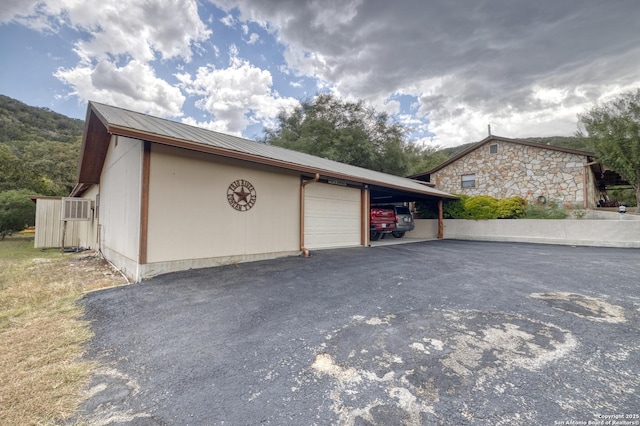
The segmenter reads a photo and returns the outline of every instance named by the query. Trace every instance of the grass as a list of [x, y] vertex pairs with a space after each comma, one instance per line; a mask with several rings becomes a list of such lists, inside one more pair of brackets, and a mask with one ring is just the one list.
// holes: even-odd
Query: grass
[[0, 424], [41, 425], [55, 424], [73, 414], [83, 396], [83, 390], [96, 364], [81, 359], [83, 346], [92, 336], [89, 324], [81, 319], [83, 311], [78, 301], [86, 291], [125, 283], [124, 279], [92, 251], [70, 255], [54, 250], [41, 251], [33, 248], [33, 235], [19, 233], [0, 242], [0, 354]]

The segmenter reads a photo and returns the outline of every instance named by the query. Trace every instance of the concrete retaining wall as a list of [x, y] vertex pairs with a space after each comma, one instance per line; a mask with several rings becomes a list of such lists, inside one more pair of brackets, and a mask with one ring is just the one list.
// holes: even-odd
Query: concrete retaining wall
[[[507, 220], [460, 220], [446, 219], [444, 223], [444, 239], [453, 239], [491, 241], [503, 241], [590, 246], [640, 248], [640, 220], [541, 220], [529, 219]], [[427, 219], [417, 219], [415, 230], [411, 232], [411, 237], [426, 238], [437, 238], [437, 220]]]

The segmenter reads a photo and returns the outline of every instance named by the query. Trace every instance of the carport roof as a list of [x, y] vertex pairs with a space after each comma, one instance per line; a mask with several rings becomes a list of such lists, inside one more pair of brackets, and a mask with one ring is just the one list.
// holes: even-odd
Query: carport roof
[[94, 102], [89, 102], [82, 145], [78, 181], [78, 185], [71, 195], [80, 195], [89, 184], [98, 184], [111, 135], [117, 135], [248, 161], [296, 171], [312, 175], [319, 174], [325, 178], [336, 178], [409, 193], [421, 196], [444, 198], [458, 198], [453, 195], [433, 188], [415, 180], [374, 171], [283, 148], [278, 147], [177, 122]]

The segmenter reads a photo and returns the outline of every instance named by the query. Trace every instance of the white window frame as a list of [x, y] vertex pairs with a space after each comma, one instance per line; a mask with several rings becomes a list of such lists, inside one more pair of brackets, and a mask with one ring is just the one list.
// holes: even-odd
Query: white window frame
[[476, 187], [475, 182], [476, 184], [476, 175], [474, 174], [469, 174], [465, 175], [461, 175], [461, 188], [474, 188]]

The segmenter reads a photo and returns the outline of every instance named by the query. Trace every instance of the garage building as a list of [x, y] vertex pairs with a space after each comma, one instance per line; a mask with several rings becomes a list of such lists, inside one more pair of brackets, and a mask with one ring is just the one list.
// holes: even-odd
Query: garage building
[[419, 182], [353, 166], [94, 102], [89, 102], [81, 152], [78, 183], [71, 195], [90, 205], [90, 214], [83, 226], [89, 229], [81, 234], [80, 246], [96, 249], [134, 281], [167, 272], [306, 253], [315, 249], [369, 245], [369, 207], [372, 202], [429, 201], [441, 205], [442, 199], [456, 197]]

